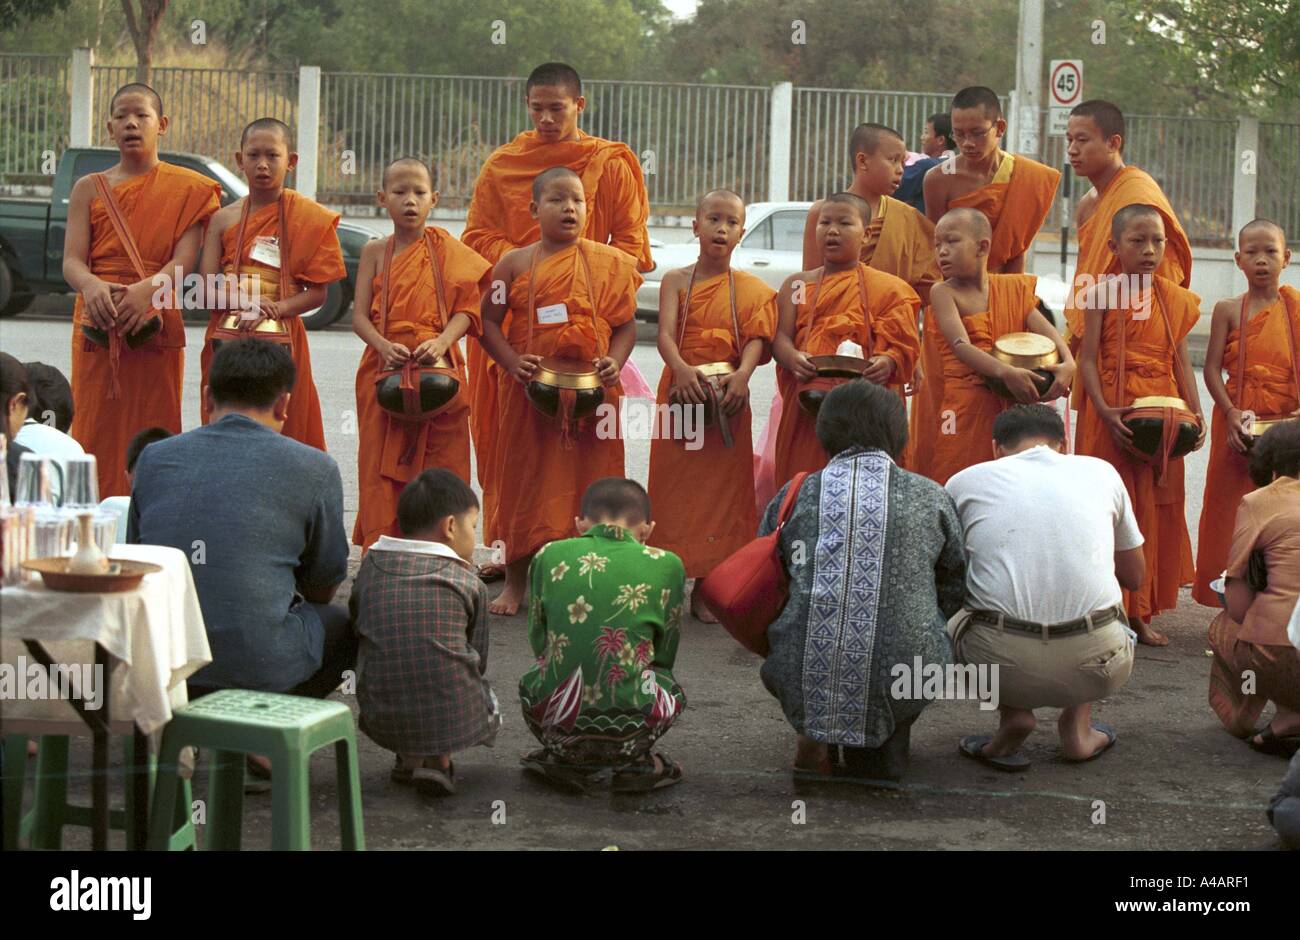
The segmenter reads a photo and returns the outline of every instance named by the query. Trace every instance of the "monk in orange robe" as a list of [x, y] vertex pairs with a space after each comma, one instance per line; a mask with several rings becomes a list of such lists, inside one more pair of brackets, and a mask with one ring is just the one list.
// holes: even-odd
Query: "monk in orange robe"
[[[476, 337], [481, 333], [480, 304], [492, 265], [441, 228], [424, 224], [438, 197], [432, 172], [420, 159], [402, 158], [387, 166], [378, 198], [394, 223], [394, 235], [364, 245], [360, 260], [353, 314], [353, 329], [367, 344], [356, 375], [359, 507], [352, 542], [366, 549], [382, 535], [402, 536], [397, 520], [397, 502], [405, 485], [426, 469], [443, 467], [470, 483], [469, 392], [460, 341], [464, 335]], [[397, 418], [379, 406], [375, 386], [382, 372], [414, 364], [432, 366], [444, 359], [461, 385], [458, 394], [437, 414], [418, 423]]]
[[[1247, 292], [1218, 302], [1214, 310], [1203, 375], [1214, 404], [1210, 451], [1198, 535], [1196, 577], [1192, 593], [1197, 602], [1217, 609], [1223, 605], [1209, 583], [1218, 578], [1227, 566], [1237, 508], [1243, 496], [1255, 489], [1245, 457], [1252, 442], [1252, 422], [1300, 415], [1300, 290], [1279, 284], [1280, 275], [1292, 257], [1283, 230], [1270, 220], [1256, 219], [1241, 229], [1235, 261], [1248, 280]], [[1243, 370], [1243, 320], [1245, 333]]]
[[[157, 426], [180, 433], [185, 334], [179, 305], [186, 272], [194, 269], [202, 242], [204, 224], [220, 207], [220, 184], [195, 172], [159, 161], [158, 139], [169, 126], [159, 96], [147, 85], [135, 83], [121, 87], [111, 99], [107, 131], [121, 154], [118, 162], [103, 173], [85, 176], [75, 183], [69, 201], [63, 265], [63, 277], [78, 294], [73, 314], [71, 382], [75, 416], [69, 433], [96, 459], [100, 498], [130, 494], [124, 460], [129, 442], [140, 429]], [[87, 336], [88, 328], [102, 343]], [[155, 275], [168, 279], [155, 284]]]
[[[245, 127], [235, 161], [249, 182], [249, 195], [218, 211], [208, 229], [200, 270], [205, 276], [223, 273], [240, 282], [243, 289], [229, 292], [236, 300], [212, 311], [201, 356], [202, 383], [205, 387], [219, 325], [233, 312], [239, 313], [238, 328], [251, 336], [268, 335], [258, 329], [278, 326], [277, 335], [288, 338], [297, 376], [282, 434], [322, 450], [326, 449], [319, 398], [312, 375], [307, 333], [299, 316], [319, 307], [325, 301], [328, 285], [347, 276], [336, 231], [340, 216], [310, 199], [284, 187], [285, 176], [298, 163], [287, 126], [274, 118], [261, 118]], [[205, 424], [209, 417], [205, 406], [202, 417]]]
[[[1112, 216], [1112, 249], [1119, 259], [1121, 275], [1138, 286], [1118, 291], [1106, 282], [1078, 298], [1086, 311], [1079, 366], [1090, 407], [1080, 413], [1076, 452], [1110, 461], [1123, 479], [1145, 542], [1146, 577], [1139, 591], [1124, 591], [1125, 610], [1140, 642], [1165, 646], [1169, 639], [1151, 628], [1147, 620], [1160, 612], [1177, 607], [1179, 587], [1192, 581], [1194, 574], [1189, 534], [1184, 516], [1183, 460], [1170, 460], [1162, 476], [1159, 466], [1136, 458], [1126, 447], [1133, 435], [1122, 420], [1136, 398], [1154, 396], [1181, 398], [1200, 421], [1199, 447], [1204, 441], [1205, 426], [1185, 339], [1199, 317], [1198, 296], [1157, 274], [1166, 241], [1162, 213], [1154, 206], [1134, 205], [1119, 210]], [[1121, 329], [1124, 343], [1123, 387], [1117, 390], [1121, 365], [1119, 356]]]
[[[725, 189], [707, 193], [698, 204], [693, 229], [701, 247], [697, 263], [665, 273], [660, 290], [659, 348], [665, 362], [656, 397], [660, 413], [672, 414], [672, 407], [693, 409], [700, 420], [692, 424], [699, 436], [652, 437], [647, 487], [657, 520], [655, 545], [672, 551], [682, 558], [688, 578], [703, 579], [713, 567], [753, 539], [757, 526], [748, 383], [755, 369], [768, 359], [776, 322], [775, 292], [756, 276], [730, 269], [730, 257], [744, 232], [746, 206], [738, 195]], [[699, 369], [725, 363], [735, 370], [719, 380], [716, 393], [709, 395], [709, 376]], [[716, 622], [716, 618], [692, 596], [691, 612], [704, 622]], [[711, 426], [700, 427], [706, 406], [714, 412]]]
[[[649, 204], [641, 165], [627, 144], [584, 134], [577, 125], [586, 105], [579, 74], [566, 64], [548, 63], [535, 68], [526, 82], [525, 101], [533, 128], [493, 152], [484, 165], [475, 186], [461, 240], [494, 265], [509, 251], [538, 241], [538, 222], [528, 213], [533, 179], [549, 167], [566, 166], [580, 176], [587, 203], [585, 238], [620, 249], [632, 257], [639, 272], [652, 269], [647, 227]], [[480, 485], [483, 490], [483, 540], [489, 544], [496, 539], [497, 487], [491, 480], [498, 413], [496, 394], [500, 373], [478, 343], [467, 344], [471, 403], [471, 426]]]
[[[619, 249], [581, 237], [586, 228], [586, 196], [580, 175], [565, 167], [555, 167], [540, 173], [534, 182], [529, 210], [538, 221], [541, 238], [536, 244], [508, 252], [491, 271], [492, 283], [508, 284], [508, 296], [502, 300], [491, 290], [482, 297], [483, 345], [498, 365], [498, 435], [491, 478], [499, 482], [497, 532], [504, 545], [506, 586], [489, 607], [494, 614], [513, 615], [525, 597], [528, 560], [544, 543], [571, 535], [585, 487], [599, 478], [624, 475], [619, 409], [621, 394], [619, 375], [635, 343], [636, 292], [642, 280], [631, 257]], [[595, 368], [604, 397], [595, 414], [574, 422], [573, 390], [559, 392], [560, 409], [554, 417], [543, 415], [524, 392], [546, 356], [579, 361]], [[511, 316], [507, 334], [501, 327], [508, 312]]]
[[[1064, 340], [1037, 308], [1036, 277], [1020, 274], [990, 274], [986, 268], [993, 236], [987, 216], [973, 208], [955, 208], [944, 215], [936, 227], [937, 260], [946, 279], [931, 290], [931, 315], [926, 317], [924, 343], [939, 351], [939, 369], [933, 375], [942, 391], [937, 410], [925, 393], [914, 399], [909, 440], [912, 449], [908, 468], [943, 485], [956, 472], [994, 457], [988, 442], [992, 440], [994, 418], [1015, 402], [1049, 401], [1067, 394], [1074, 378], [1075, 364]], [[1041, 399], [1033, 372], [1001, 362], [992, 356], [993, 342], [1006, 333], [1033, 332], [1050, 338], [1056, 346], [1061, 363], [1049, 368], [1056, 378], [1052, 386]], [[1000, 380], [1015, 399], [996, 393], [986, 383], [986, 378]]]
[[868, 365], [861, 378], [894, 388], [900, 394], [914, 372], [920, 347], [917, 319], [921, 299], [904, 281], [861, 263], [858, 250], [872, 215], [867, 201], [850, 193], [838, 193], [822, 201], [818, 222], [819, 254], [825, 260], [819, 269], [797, 273], [786, 280], [777, 297], [779, 320], [772, 353], [778, 364], [778, 391], [783, 401], [775, 448], [775, 483], [777, 491], [798, 472], [821, 470], [829, 459], [816, 435], [816, 420], [799, 403], [800, 386], [818, 377], [811, 356], [836, 355], [843, 343], [857, 344]]

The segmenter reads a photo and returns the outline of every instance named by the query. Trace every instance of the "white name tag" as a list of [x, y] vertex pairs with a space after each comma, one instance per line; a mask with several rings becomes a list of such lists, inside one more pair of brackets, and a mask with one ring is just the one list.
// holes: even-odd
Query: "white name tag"
[[541, 307], [537, 309], [537, 316], [539, 324], [558, 324], [568, 322], [567, 307], [565, 303], [559, 303]]
[[278, 242], [275, 236], [257, 236], [250, 252], [250, 259], [266, 266], [278, 269], [280, 268], [280, 252]]

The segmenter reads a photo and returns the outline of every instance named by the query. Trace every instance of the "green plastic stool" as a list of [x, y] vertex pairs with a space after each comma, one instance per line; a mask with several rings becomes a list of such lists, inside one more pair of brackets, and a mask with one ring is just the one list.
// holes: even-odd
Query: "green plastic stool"
[[205, 849], [239, 850], [242, 836], [245, 754], [267, 755], [272, 763], [272, 848], [276, 850], [310, 850], [310, 804], [308, 767], [311, 754], [333, 743], [335, 747], [342, 847], [348, 850], [364, 850], [359, 768], [352, 712], [341, 703], [284, 694], [228, 689], [209, 694], [176, 711], [164, 732], [160, 756], [161, 774], [150, 822], [150, 848], [166, 848], [167, 820], [172, 817], [176, 768], [180, 750], [188, 745], [212, 750]]
[[[4, 738], [4, 849], [16, 850], [26, 838], [32, 849], [57, 850], [62, 848], [63, 827], [70, 826], [92, 827], [92, 807], [70, 804], [67, 798], [70, 740], [66, 735], [42, 735], [38, 749], [34, 806], [27, 814], [21, 814], [26, 772], [28, 735], [14, 734]], [[196, 835], [190, 816], [192, 794], [189, 780], [178, 777], [175, 784], [174, 815], [164, 848], [171, 850], [193, 850], [196, 846]], [[126, 832], [128, 850], [142, 850], [144, 846], [136, 845], [130, 822], [133, 816], [134, 794], [127, 775], [123, 774], [124, 809], [109, 811], [109, 829]], [[122, 737], [124, 768], [134, 767], [134, 741], [130, 735]], [[148, 792], [155, 793], [157, 760], [150, 754], [148, 770]]]

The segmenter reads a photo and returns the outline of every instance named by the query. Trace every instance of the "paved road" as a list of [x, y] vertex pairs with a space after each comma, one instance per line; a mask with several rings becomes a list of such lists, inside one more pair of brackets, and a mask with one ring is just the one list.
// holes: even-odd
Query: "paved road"
[[[777, 705], [757, 681], [758, 659], [738, 648], [719, 628], [688, 622], [676, 671], [691, 705], [663, 744], [687, 768], [684, 785], [643, 800], [600, 794], [581, 798], [556, 794], [521, 774], [516, 758], [533, 743], [517, 712], [516, 682], [531, 660], [520, 616], [494, 623], [489, 674], [505, 706], [507, 722], [496, 747], [464, 753], [457, 758], [459, 796], [432, 802], [387, 781], [392, 757], [365, 739], [360, 740], [366, 828], [370, 847], [407, 848], [711, 848], [982, 848], [1213, 849], [1274, 847], [1277, 842], [1262, 812], [1286, 768], [1283, 761], [1256, 754], [1223, 732], [1206, 704], [1206, 627], [1212, 613], [1187, 599], [1158, 623], [1174, 640], [1166, 650], [1140, 649], [1133, 680], [1097, 711], [1120, 732], [1117, 747], [1094, 764], [1066, 765], [1055, 747], [1055, 710], [1043, 709], [1026, 751], [1035, 764], [1028, 773], [1012, 777], [985, 769], [956, 754], [960, 735], [993, 728], [994, 720], [972, 703], [939, 703], [928, 710], [913, 732], [912, 768], [902, 790], [864, 790], [842, 785], [796, 785], [787, 773], [794, 740]], [[337, 329], [311, 335], [313, 366], [324, 409], [328, 444], [342, 467], [350, 517], [355, 510], [355, 436], [343, 433], [345, 412], [353, 407], [353, 376], [362, 345], [350, 332]], [[0, 347], [24, 360], [39, 358], [66, 370], [70, 362], [67, 320], [29, 314], [0, 323]], [[319, 756], [313, 769], [313, 841], [319, 849], [338, 845], [334, 780], [328, 757]], [[270, 798], [250, 797], [246, 802], [246, 844], [269, 845]], [[197, 330], [191, 330], [185, 405], [187, 427], [197, 422]], [[1197, 520], [1204, 475], [1204, 455], [1188, 460], [1188, 516]], [[764, 417], [775, 385], [770, 368], [754, 381], [755, 413]], [[629, 441], [628, 473], [644, 481], [649, 443]], [[659, 374], [653, 345], [641, 344], [634, 357], [653, 383]], [[207, 782], [199, 778], [195, 797], [204, 798]]]

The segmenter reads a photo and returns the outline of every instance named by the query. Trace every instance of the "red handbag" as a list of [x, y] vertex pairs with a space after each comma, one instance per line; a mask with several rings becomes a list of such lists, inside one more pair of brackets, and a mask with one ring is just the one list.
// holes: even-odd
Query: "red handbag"
[[800, 488], [808, 473], [800, 472], [794, 476], [780, 507], [775, 530], [748, 543], [716, 566], [695, 588], [702, 602], [719, 620], [727, 631], [745, 648], [763, 657], [769, 653], [767, 629], [781, 613], [789, 597], [789, 579], [780, 557], [779, 540], [781, 530], [791, 514]]

